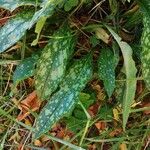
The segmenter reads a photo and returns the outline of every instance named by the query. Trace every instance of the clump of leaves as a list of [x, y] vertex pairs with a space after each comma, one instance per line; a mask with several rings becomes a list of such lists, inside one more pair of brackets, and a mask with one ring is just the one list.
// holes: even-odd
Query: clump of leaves
[[[16, 87], [20, 82], [34, 75], [36, 92], [40, 100], [46, 100], [47, 103], [38, 115], [35, 126], [34, 138], [38, 138], [52, 128], [53, 125], [72, 110], [79, 100], [80, 93], [93, 78], [98, 74], [98, 79], [103, 81], [104, 87], [109, 98], [113, 95], [116, 87], [116, 67], [118, 67], [119, 58], [119, 53], [114, 50], [111, 43], [117, 43], [120, 48], [120, 54], [123, 59], [121, 69], [125, 75], [124, 87], [122, 89], [123, 95], [121, 100], [123, 119], [123, 129], [125, 130], [128, 119], [131, 112], [131, 106], [134, 101], [136, 89], [137, 75], [136, 76], [137, 71], [133, 55], [132, 48], [128, 43], [124, 42], [113, 28], [107, 25], [107, 19], [105, 24], [94, 24], [92, 27], [92, 31], [99, 35], [100, 42], [93, 33], [88, 25], [82, 29], [90, 33], [91, 37], [89, 40], [92, 46], [86, 50], [86, 56], [79, 57], [79, 60], [75, 59], [74, 55], [78, 52], [78, 45], [77, 40], [80, 35], [80, 30], [75, 30], [72, 23], [68, 23], [65, 16], [65, 21], [60, 25], [56, 23], [56, 28], [60, 27], [48, 38], [51, 38], [43, 49], [40, 56], [34, 56], [24, 59], [17, 67], [14, 73], [13, 78]], [[32, 26], [36, 24], [35, 32], [37, 33], [36, 39], [32, 42], [32, 46], [38, 45], [43, 27], [45, 27], [48, 18], [55, 14], [63, 3], [62, 11], [70, 11], [75, 7], [79, 5], [79, 0], [57, 0], [59, 1], [51, 0], [47, 0], [35, 2], [29, 0], [27, 1], [23, 1], [17, 0], [16, 2], [0, 1], [0, 6], [11, 11], [12, 11], [20, 7], [17, 15], [9, 20], [0, 30], [1, 35], [0, 40], [0, 52], [2, 53], [19, 41]], [[150, 88], [150, 71], [149, 67], [150, 63], [150, 51], [149, 53], [150, 45], [150, 19], [150, 2], [147, 0], [137, 0], [142, 9], [141, 9], [144, 16], [143, 25], [144, 23], [143, 34], [141, 41], [142, 50], [141, 57], [143, 77], [148, 89]], [[93, 57], [98, 48], [100, 52], [97, 56], [97, 61], [93, 63]], [[27, 6], [31, 6], [36, 8], [34, 12], [27, 9]], [[93, 72], [95, 63], [98, 68], [98, 72]], [[106, 30], [111, 34], [113, 38], [110, 37]], [[118, 12], [116, 8], [114, 15]], [[21, 6], [26, 6], [24, 10]], [[99, 31], [99, 26], [103, 27]], [[97, 47], [97, 45], [101, 45], [101, 48]]]

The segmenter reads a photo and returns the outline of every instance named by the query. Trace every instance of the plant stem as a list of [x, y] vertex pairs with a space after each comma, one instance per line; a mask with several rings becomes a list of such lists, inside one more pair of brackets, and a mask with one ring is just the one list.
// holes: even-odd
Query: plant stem
[[82, 136], [80, 141], [79, 146], [81, 146], [85, 137], [88, 130], [88, 128], [90, 125], [91, 116], [89, 114], [81, 102], [80, 100], [79, 102], [80, 106], [81, 106], [85, 113], [87, 118], [87, 122]]

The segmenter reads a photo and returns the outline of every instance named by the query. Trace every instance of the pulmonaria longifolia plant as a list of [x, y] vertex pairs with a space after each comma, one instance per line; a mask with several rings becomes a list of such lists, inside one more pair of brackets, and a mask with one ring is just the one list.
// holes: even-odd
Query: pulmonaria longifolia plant
[[[79, 59], [72, 59], [77, 48], [77, 40], [80, 35], [80, 30], [75, 30], [69, 22], [69, 17], [64, 20], [59, 27], [52, 35], [46, 46], [42, 49], [40, 54], [34, 54], [30, 57], [23, 60], [16, 68], [13, 78], [15, 86], [21, 81], [31, 76], [34, 76], [35, 82], [35, 89], [40, 100], [48, 102], [41, 111], [37, 119], [36, 120], [34, 137], [37, 138], [48, 131], [58, 120], [66, 115], [74, 106], [78, 101], [79, 94], [92, 79], [94, 74], [93, 55], [94, 51], [94, 47], [89, 50], [87, 55]], [[0, 0], [0, 7], [8, 10], [13, 11], [19, 7], [18, 13], [5, 24], [0, 30], [0, 53], [2, 53], [12, 46], [22, 38], [28, 30], [30, 30], [36, 23], [35, 30], [37, 37], [32, 43], [33, 46], [37, 44], [42, 30], [45, 26], [45, 22], [56, 13], [60, 9], [63, 11], [69, 11], [76, 6], [88, 5], [89, 0], [88, 1], [84, 0], [80, 1], [76, 0], [71, 1], [63, 0], [15, 0], [17, 1]], [[123, 86], [122, 87], [123, 126], [124, 130], [131, 110], [131, 105], [135, 97], [137, 77], [137, 69], [132, 55], [133, 53], [131, 48], [128, 43], [124, 42], [114, 30], [107, 23], [99, 25], [112, 35], [113, 39], [113, 43], [117, 44], [120, 50], [124, 60], [123, 68], [123, 72], [126, 78]], [[103, 81], [105, 90], [106, 90], [108, 97], [111, 97], [116, 87], [116, 79], [115, 70], [119, 61], [119, 52], [114, 49], [109, 47], [110, 48], [104, 48], [100, 51], [101, 55], [99, 57], [97, 62], [98, 69], [97, 73], [99, 79]], [[142, 49], [141, 54], [141, 59], [143, 78], [148, 89], [150, 89], [150, 16], [150, 0], [137, 0], [137, 2], [143, 15], [143, 34], [141, 38], [141, 45]], [[100, 26], [93, 25], [93, 32]], [[84, 26], [83, 30], [89, 29]]]

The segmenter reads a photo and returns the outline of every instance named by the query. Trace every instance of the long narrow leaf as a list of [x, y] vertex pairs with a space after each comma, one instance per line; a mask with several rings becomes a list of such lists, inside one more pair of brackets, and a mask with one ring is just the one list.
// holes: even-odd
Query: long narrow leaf
[[129, 115], [131, 111], [131, 105], [133, 101], [135, 96], [136, 86], [136, 74], [137, 70], [135, 66], [135, 63], [132, 57], [132, 50], [130, 46], [125, 42], [124, 43], [121, 39], [110, 27], [106, 26], [107, 28], [113, 36], [114, 38], [117, 42], [120, 47], [121, 51], [123, 55], [124, 61], [124, 65], [126, 77], [126, 87], [125, 92], [123, 96], [123, 128], [125, 131], [126, 124], [128, 120]]

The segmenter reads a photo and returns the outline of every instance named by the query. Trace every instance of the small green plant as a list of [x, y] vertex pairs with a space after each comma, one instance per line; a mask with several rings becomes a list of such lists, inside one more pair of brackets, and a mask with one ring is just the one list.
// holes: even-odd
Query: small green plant
[[[4, 8], [10, 11], [12, 11], [18, 8], [18, 13], [5, 24], [0, 30], [0, 53], [7, 53], [7, 49], [11, 47], [25, 36], [27, 37], [29, 31], [32, 31], [32, 27], [36, 24], [35, 34], [36, 33], [36, 39], [33, 37], [29, 44], [36, 47], [41, 38], [50, 38], [44, 48], [38, 53], [36, 52], [31, 56], [22, 60], [15, 70], [13, 77], [13, 80], [15, 87], [21, 82], [26, 79], [33, 76], [35, 81], [35, 89], [39, 99], [46, 104], [37, 117], [35, 125], [34, 138], [38, 138], [49, 131], [55, 123], [57, 123], [61, 118], [65, 117], [70, 113], [80, 100], [80, 94], [90, 81], [97, 79], [102, 82], [109, 99], [114, 93], [114, 91], [118, 89], [116, 81], [120, 76], [117, 74], [123, 74], [123, 87], [120, 86], [122, 98], [120, 102], [122, 106], [122, 125], [125, 132], [126, 126], [130, 113], [132, 112], [131, 107], [134, 101], [136, 91], [137, 77], [137, 72], [136, 59], [134, 59], [132, 46], [123, 40], [117, 32], [117, 27], [108, 25], [107, 17], [103, 23], [91, 24], [86, 25], [77, 30], [76, 26], [70, 20], [70, 16], [65, 16], [60, 22], [54, 19], [55, 26], [51, 31], [51, 36], [43, 36], [42, 31], [51, 17], [57, 17], [61, 20], [59, 9], [64, 13], [71, 11], [74, 13], [74, 8], [79, 6], [81, 4], [87, 5], [86, 1], [72, 0], [39, 0], [35, 1], [31, 0], [18, 0], [9, 3], [7, 0], [0, 1], [0, 7]], [[140, 10], [144, 16], [143, 23], [144, 27], [141, 42], [142, 51], [140, 56], [142, 67], [142, 76], [149, 91], [150, 87], [150, 18], [150, 0], [136, 0], [140, 7]], [[85, 47], [81, 49], [85, 52], [84, 56], [79, 55], [77, 59], [73, 56], [78, 53], [79, 39], [80, 39], [81, 31], [89, 38], [90, 47]], [[113, 6], [112, 0], [109, 1], [112, 10], [111, 17], [117, 15], [118, 8]], [[100, 38], [96, 37], [95, 33], [100, 27], [102, 27], [105, 32], [104, 33], [100, 32]], [[94, 54], [97, 52], [97, 45], [101, 45], [101, 50], [98, 46], [97, 62], [93, 61]], [[123, 61], [121, 68], [118, 64], [121, 58]], [[122, 0], [123, 4], [128, 1]], [[115, 72], [118, 66], [119, 71]], [[109, 36], [107, 40], [107, 35]]]

